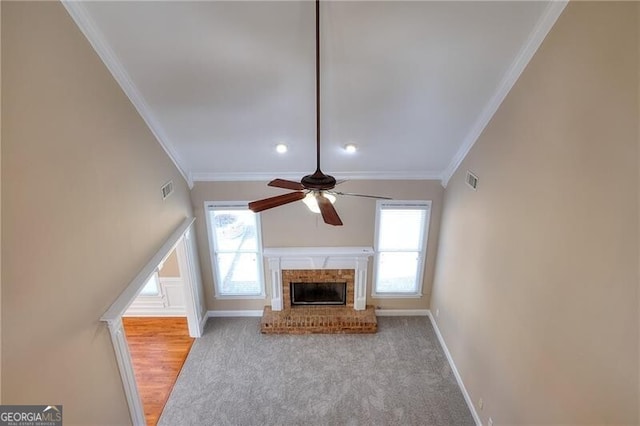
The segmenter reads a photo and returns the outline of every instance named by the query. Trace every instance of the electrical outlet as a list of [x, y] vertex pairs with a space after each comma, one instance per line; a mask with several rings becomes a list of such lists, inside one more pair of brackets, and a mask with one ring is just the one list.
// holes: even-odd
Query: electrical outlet
[[435, 315], [437, 316], [435, 317], [439, 317], [439, 309], [436, 309]]
[[482, 398], [480, 398], [478, 404], [479, 409], [482, 410], [483, 410], [484, 403]]
[[493, 426], [493, 421], [491, 417], [489, 417], [487, 424], [487, 426]]

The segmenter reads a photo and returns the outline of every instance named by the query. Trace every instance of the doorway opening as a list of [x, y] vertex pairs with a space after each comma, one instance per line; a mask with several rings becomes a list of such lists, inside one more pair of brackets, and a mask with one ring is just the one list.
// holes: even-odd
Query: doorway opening
[[124, 313], [122, 320], [123, 327], [130, 353], [135, 377], [147, 425], [155, 426], [158, 421], [192, 345], [195, 340], [189, 333], [185, 303], [184, 281], [181, 276], [176, 252], [174, 248], [164, 262], [160, 264]]
[[195, 218], [186, 218], [174, 231], [156, 253], [145, 265], [138, 274], [117, 298], [101, 318], [108, 326], [112, 342], [131, 416], [131, 420], [134, 425], [143, 425], [147, 424], [134, 369], [130, 348], [126, 336], [125, 328], [122, 322], [127, 322], [126, 314], [130, 307], [133, 311], [142, 307], [134, 303], [143, 289], [147, 292], [151, 292], [152, 285], [149, 281], [175, 250], [180, 277], [183, 281], [184, 307], [189, 336], [196, 339], [202, 335], [207, 316], [202, 291], [202, 283], [193, 226]]

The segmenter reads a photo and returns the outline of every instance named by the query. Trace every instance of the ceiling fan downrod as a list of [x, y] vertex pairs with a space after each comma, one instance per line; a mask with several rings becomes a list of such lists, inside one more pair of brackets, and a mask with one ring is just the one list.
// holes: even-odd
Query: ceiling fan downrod
[[268, 186], [295, 191], [290, 193], [250, 202], [248, 206], [255, 213], [301, 200], [305, 202], [313, 212], [321, 214], [325, 223], [334, 226], [341, 226], [343, 223], [333, 205], [337, 195], [354, 196], [380, 199], [385, 197], [374, 196], [359, 194], [338, 192], [333, 190], [337, 184], [336, 179], [332, 176], [324, 174], [321, 170], [320, 159], [321, 130], [320, 125], [321, 109], [320, 96], [320, 0], [315, 0], [316, 24], [316, 156], [317, 166], [314, 173], [303, 177], [300, 182], [283, 179], [275, 179], [269, 182]]
[[336, 184], [336, 179], [332, 176], [324, 174], [321, 170], [320, 163], [320, 134], [321, 130], [320, 117], [321, 114], [320, 109], [320, 0], [316, 0], [315, 4], [316, 26], [316, 107], [316, 153], [317, 165], [316, 170], [313, 174], [304, 176], [300, 182], [307, 188], [323, 190], [333, 189]]

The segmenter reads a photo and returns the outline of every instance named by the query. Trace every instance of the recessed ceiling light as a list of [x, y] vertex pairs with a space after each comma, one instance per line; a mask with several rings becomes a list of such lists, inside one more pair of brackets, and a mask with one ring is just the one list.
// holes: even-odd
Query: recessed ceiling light
[[276, 145], [276, 151], [281, 154], [285, 153], [289, 150], [288, 149], [287, 145], [283, 143], [280, 143]]
[[357, 151], [357, 147], [355, 144], [351, 143], [344, 145], [344, 148], [346, 152], [351, 154], [356, 152]]

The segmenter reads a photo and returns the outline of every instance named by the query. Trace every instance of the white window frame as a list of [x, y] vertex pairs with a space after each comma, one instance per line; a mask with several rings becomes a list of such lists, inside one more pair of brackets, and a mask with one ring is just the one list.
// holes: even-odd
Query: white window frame
[[263, 255], [261, 217], [259, 213], [255, 213], [256, 223], [257, 251], [256, 250], [257, 261], [260, 262], [258, 269], [258, 278], [261, 290], [259, 294], [245, 295], [222, 294], [219, 287], [218, 278], [218, 267], [216, 259], [217, 250], [215, 245], [214, 230], [210, 218], [210, 210], [248, 210], [248, 202], [244, 201], [206, 201], [204, 205], [205, 220], [207, 225], [207, 229], [209, 245], [210, 263], [212, 267], [212, 277], [214, 285], [214, 298], [219, 299], [266, 299], [264, 272]]
[[[376, 205], [375, 230], [374, 255], [374, 264], [372, 282], [372, 291], [371, 296], [374, 298], [419, 298], [423, 296], [423, 285], [430, 224], [432, 200], [377, 200]], [[380, 221], [381, 211], [387, 209], [420, 209], [426, 211], [425, 221], [423, 224], [421, 244], [417, 268], [417, 286], [415, 292], [377, 292], [376, 288], [380, 257], [379, 242]]]

